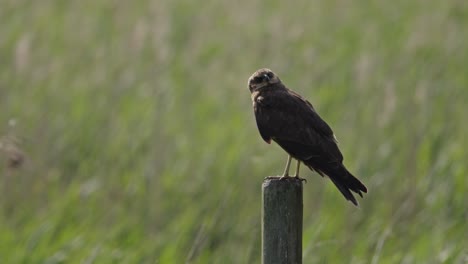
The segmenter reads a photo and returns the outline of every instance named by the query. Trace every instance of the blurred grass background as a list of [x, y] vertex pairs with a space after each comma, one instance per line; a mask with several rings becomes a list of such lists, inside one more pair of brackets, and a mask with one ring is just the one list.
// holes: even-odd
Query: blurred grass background
[[257, 132], [246, 81], [257, 68], [272, 68], [288, 86], [307, 97], [337, 134], [347, 167], [369, 187], [359, 210], [347, 202], [329, 181], [305, 170], [302, 175], [310, 180], [304, 187], [304, 263], [466, 263], [468, 259], [467, 137], [468, 125], [468, 2], [460, 0], [365, 1], [323, 0], [288, 2], [280, 1], [197, 1], [181, 0], [101, 1], [0, 0], [0, 189], [0, 263], [260, 263], [260, 231], [261, 185], [264, 176], [281, 174], [287, 157], [278, 146], [264, 144]]

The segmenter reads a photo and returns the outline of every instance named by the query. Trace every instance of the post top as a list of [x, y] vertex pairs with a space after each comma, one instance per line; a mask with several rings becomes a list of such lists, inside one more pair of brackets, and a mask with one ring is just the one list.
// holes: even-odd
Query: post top
[[263, 180], [263, 184], [261, 184], [265, 187], [271, 184], [290, 184], [301, 185], [302, 187], [302, 181], [306, 182], [306, 180], [301, 178], [296, 177], [292, 177], [272, 176], [268, 176]]

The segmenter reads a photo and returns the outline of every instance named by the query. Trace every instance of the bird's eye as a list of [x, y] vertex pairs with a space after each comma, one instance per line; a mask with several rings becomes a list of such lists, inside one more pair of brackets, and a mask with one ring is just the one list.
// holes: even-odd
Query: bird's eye
[[264, 81], [264, 77], [262, 76], [258, 76], [254, 78], [254, 82], [256, 83], [260, 83]]
[[269, 82], [271, 78], [270, 77], [268, 74], [263, 74], [263, 80]]
[[273, 73], [272, 72], [268, 72], [267, 74], [269, 78], [273, 78]]

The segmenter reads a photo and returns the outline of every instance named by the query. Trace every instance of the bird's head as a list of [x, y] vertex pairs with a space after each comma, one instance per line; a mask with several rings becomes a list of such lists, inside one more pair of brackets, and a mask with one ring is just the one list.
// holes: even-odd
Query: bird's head
[[279, 83], [281, 83], [280, 79], [269, 69], [265, 68], [257, 70], [255, 73], [252, 74], [248, 81], [249, 91], [253, 92], [263, 87], [267, 87], [267, 86]]

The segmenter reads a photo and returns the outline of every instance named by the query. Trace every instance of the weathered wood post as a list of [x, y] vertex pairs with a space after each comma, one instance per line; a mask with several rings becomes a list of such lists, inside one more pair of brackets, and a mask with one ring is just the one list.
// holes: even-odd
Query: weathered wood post
[[302, 180], [293, 178], [279, 180], [279, 177], [267, 177], [262, 184], [263, 194], [262, 225], [262, 264], [302, 264], [302, 235], [303, 213], [303, 201]]

